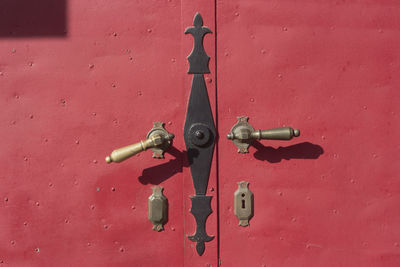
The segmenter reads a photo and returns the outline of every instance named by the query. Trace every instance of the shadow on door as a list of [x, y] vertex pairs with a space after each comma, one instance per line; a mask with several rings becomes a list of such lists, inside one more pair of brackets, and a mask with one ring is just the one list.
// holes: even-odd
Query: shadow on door
[[0, 0], [0, 38], [40, 37], [67, 37], [67, 11], [66, 0]]

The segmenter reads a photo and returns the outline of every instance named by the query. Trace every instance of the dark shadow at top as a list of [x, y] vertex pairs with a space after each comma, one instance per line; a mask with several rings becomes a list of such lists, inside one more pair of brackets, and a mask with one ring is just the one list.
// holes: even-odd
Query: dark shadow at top
[[318, 145], [307, 142], [305, 142], [285, 147], [281, 147], [275, 148], [269, 146], [265, 146], [258, 141], [254, 141], [251, 145], [258, 150], [254, 153], [254, 157], [259, 160], [266, 161], [273, 163], [278, 163], [283, 159], [287, 160], [294, 159], [316, 159], [325, 152], [322, 147]]
[[166, 152], [166, 153], [170, 154], [176, 158], [172, 159], [165, 163], [148, 168], [147, 168], [142, 171], [142, 175], [137, 179], [143, 184], [149, 184], [158, 185], [175, 174], [182, 171], [184, 167], [189, 167], [189, 163], [187, 160], [187, 152], [182, 150], [182, 152], [175, 148], [176, 147], [171, 146]]
[[65, 37], [67, 34], [67, 11], [66, 0], [0, 0], [0, 38], [38, 37]]

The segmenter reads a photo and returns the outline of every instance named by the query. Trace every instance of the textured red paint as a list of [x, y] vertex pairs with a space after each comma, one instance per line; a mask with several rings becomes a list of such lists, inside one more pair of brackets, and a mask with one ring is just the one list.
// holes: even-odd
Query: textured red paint
[[[68, 31], [65, 37], [28, 36], [20, 39], [2, 39], [0, 43], [0, 95], [1, 115], [0, 161], [1, 166], [0, 181], [1, 214], [0, 221], [0, 266], [204, 266], [207, 262], [215, 266], [217, 262], [217, 241], [209, 245], [203, 257], [198, 257], [186, 235], [194, 233], [194, 218], [189, 212], [189, 197], [194, 191], [184, 157], [185, 148], [182, 136], [191, 77], [187, 73], [187, 56], [193, 47], [192, 38], [184, 34], [185, 27], [192, 25], [196, 7], [177, 1], [117, 1], [106, 3], [70, 0], [68, 4]], [[150, 150], [123, 163], [107, 165], [103, 159], [114, 149], [143, 139], [151, 128], [153, 121], [164, 121], [169, 132], [175, 133], [174, 147], [163, 161], [152, 159]], [[169, 220], [163, 232], [153, 231], [147, 216], [147, 200], [155, 184], [163, 186], [169, 202]], [[204, 1], [200, 10], [209, 27], [214, 28], [214, 2], [210, 1], [208, 6]], [[209, 219], [209, 234], [217, 235], [217, 213]], [[214, 38], [207, 37], [207, 49], [214, 58]], [[215, 166], [213, 169], [212, 186], [216, 187]], [[211, 98], [216, 90], [210, 85]], [[195, 264], [185, 263], [186, 258]]]
[[[266, 266], [270, 267], [299, 266], [400, 266], [400, 217], [399, 144], [398, 140], [399, 132], [400, 36], [399, 3], [395, 1], [217, 1], [218, 49], [218, 112], [220, 136], [224, 137], [239, 115], [249, 115], [251, 124], [257, 128], [292, 126], [302, 130], [302, 136], [289, 142], [262, 141], [246, 155], [237, 154], [232, 142], [222, 137], [219, 144], [220, 250], [222, 266]], [[248, 228], [240, 228], [233, 212], [233, 195], [240, 180], [249, 181], [255, 202], [255, 214]]]
[[[0, 126], [0, 184], [0, 266], [217, 266], [220, 258], [221, 266], [280, 266], [400, 266], [400, 202], [398, 125], [400, 72], [399, 3], [395, 1], [216, 1], [217, 26], [215, 23], [215, 1], [114, 1], [107, 3], [71, 0], [67, 4], [67, 32], [52, 37], [36, 35], [13, 39], [2, 38], [0, 44]], [[192, 76], [187, 74], [187, 57], [193, 46], [192, 38], [183, 34], [185, 28], [191, 25], [195, 12], [201, 12], [205, 25], [215, 32], [204, 39], [204, 46], [209, 56], [211, 73], [206, 78], [212, 109], [218, 120], [219, 141], [211, 171], [208, 194], [212, 196], [212, 213], [207, 222], [207, 232], [217, 237], [206, 245], [205, 254], [200, 258], [195, 251], [195, 244], [186, 238], [195, 231], [195, 221], [190, 212], [190, 196], [194, 193], [183, 140], [183, 127]], [[165, 121], [167, 130], [175, 134], [174, 146], [163, 160], [153, 160], [149, 150], [123, 163], [107, 165], [103, 158], [115, 148], [132, 143], [144, 138], [153, 121]], [[240, 115], [248, 115], [254, 128], [270, 128], [288, 125], [302, 129], [302, 136], [289, 142], [275, 141], [255, 143], [248, 155], [237, 154], [235, 145], [224, 137]], [[155, 232], [147, 218], [147, 200], [153, 185], [162, 185], [169, 202], [169, 220], [163, 232]], [[255, 200], [255, 213], [248, 228], [239, 227], [233, 212], [233, 195], [240, 180], [248, 181]]]

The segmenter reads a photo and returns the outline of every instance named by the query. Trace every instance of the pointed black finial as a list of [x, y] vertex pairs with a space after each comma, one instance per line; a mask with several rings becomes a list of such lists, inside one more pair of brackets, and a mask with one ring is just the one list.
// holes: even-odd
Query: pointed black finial
[[198, 11], [195, 15], [194, 19], [193, 24], [196, 28], [201, 28], [199, 27], [203, 26], [203, 20], [199, 12]]
[[194, 47], [191, 53], [188, 57], [188, 60], [190, 65], [188, 73], [193, 74], [199, 74], [210, 73], [208, 66], [209, 61], [209, 57], [206, 53], [203, 46], [203, 42], [204, 36], [208, 33], [213, 33], [208, 27], [203, 26], [203, 20], [199, 12], [195, 14], [193, 23], [194, 27], [190, 27], [185, 30], [185, 34], [190, 33], [194, 38]]

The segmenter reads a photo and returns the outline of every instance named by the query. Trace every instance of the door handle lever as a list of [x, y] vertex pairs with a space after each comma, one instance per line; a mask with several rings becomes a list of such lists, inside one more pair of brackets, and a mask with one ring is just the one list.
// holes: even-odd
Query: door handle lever
[[134, 144], [123, 147], [115, 150], [108, 156], [105, 159], [107, 163], [116, 162], [121, 162], [145, 150], [150, 149], [153, 151], [153, 158], [164, 158], [163, 154], [168, 148], [171, 144], [174, 137], [172, 133], [167, 132], [164, 127], [164, 123], [158, 122], [154, 122], [153, 127], [149, 132], [146, 137], [147, 139]]
[[266, 139], [269, 140], [290, 140], [294, 137], [300, 136], [300, 130], [289, 127], [285, 127], [263, 130], [255, 130], [248, 122], [249, 117], [238, 117], [238, 122], [232, 127], [231, 131], [227, 134], [227, 138], [233, 141], [238, 148], [238, 153], [248, 153], [248, 148], [253, 141], [256, 140]]

